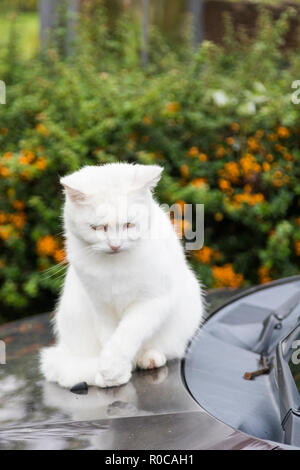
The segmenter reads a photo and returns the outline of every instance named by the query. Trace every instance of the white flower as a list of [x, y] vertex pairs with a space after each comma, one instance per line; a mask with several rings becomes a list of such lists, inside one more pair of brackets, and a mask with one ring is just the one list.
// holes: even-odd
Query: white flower
[[238, 113], [241, 115], [251, 115], [255, 114], [256, 110], [256, 107], [254, 102], [250, 101], [240, 105], [238, 108]]
[[254, 90], [259, 93], [263, 93], [262, 94], [266, 92], [266, 88], [265, 87], [262, 83], [257, 81], [258, 82], [254, 82]]
[[229, 103], [229, 99], [227, 95], [224, 91], [220, 90], [216, 90], [218, 91], [213, 92], [212, 97], [214, 101], [217, 106], [222, 107]]

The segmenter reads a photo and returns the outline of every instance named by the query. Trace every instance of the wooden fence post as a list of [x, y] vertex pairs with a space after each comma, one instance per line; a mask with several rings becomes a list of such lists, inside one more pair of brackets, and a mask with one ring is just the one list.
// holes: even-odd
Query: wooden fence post
[[204, 0], [189, 0], [189, 11], [192, 15], [192, 29], [193, 37], [192, 35], [193, 46], [196, 47], [203, 41], [204, 37]]
[[76, 33], [76, 28], [78, 17], [79, 8], [80, 0], [68, 0], [67, 13], [67, 28], [66, 47], [66, 51], [69, 55], [72, 51], [72, 45], [74, 41]]
[[58, 17], [57, 12], [58, 0], [39, 0], [40, 25], [40, 29], [41, 49], [45, 49], [48, 46], [51, 34], [51, 30], [58, 24]]
[[150, 10], [149, 0], [142, 0], [142, 28], [141, 49], [141, 62], [142, 66], [146, 66], [148, 62], [149, 57], [148, 57], [149, 35]]
[[[39, 0], [40, 23], [40, 27], [41, 49], [46, 49], [51, 38], [51, 33], [53, 29], [59, 25], [59, 5], [62, 3], [61, 0]], [[67, 54], [71, 52], [72, 47], [72, 43], [75, 37], [75, 30], [77, 21], [77, 17], [79, 9], [80, 0], [65, 0], [66, 14], [66, 30], [67, 28], [65, 47]]]

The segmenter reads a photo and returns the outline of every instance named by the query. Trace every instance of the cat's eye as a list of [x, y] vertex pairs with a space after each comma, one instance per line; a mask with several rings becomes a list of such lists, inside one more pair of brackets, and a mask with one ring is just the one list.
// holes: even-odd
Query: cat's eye
[[90, 227], [94, 230], [102, 230], [106, 232], [107, 232], [108, 226], [109, 225], [91, 225]]
[[134, 228], [135, 226], [135, 224], [131, 223], [129, 223], [129, 222], [125, 224], [124, 227], [125, 229]]

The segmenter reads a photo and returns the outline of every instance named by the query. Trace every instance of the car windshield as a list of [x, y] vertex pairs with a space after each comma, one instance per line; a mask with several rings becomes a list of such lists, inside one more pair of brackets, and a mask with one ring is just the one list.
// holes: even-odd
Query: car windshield
[[253, 347], [253, 351], [263, 355], [269, 355], [280, 339], [284, 338], [287, 333], [284, 327], [286, 323], [297, 321], [293, 319], [295, 315], [299, 316], [296, 308], [299, 304], [300, 300], [300, 290], [290, 297], [275, 311], [268, 316], [264, 322], [262, 330], [257, 342]]

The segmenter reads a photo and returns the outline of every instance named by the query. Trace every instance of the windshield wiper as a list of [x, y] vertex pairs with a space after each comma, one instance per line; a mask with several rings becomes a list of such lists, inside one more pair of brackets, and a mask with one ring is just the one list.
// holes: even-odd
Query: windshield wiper
[[288, 317], [299, 303], [300, 301], [300, 291], [293, 295], [286, 301], [275, 311], [268, 316], [263, 323], [263, 328], [260, 336], [257, 342], [251, 350], [262, 355], [268, 355], [274, 330], [281, 330], [283, 321]]

